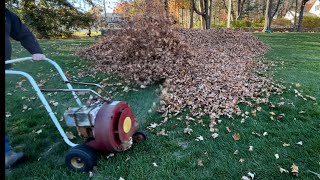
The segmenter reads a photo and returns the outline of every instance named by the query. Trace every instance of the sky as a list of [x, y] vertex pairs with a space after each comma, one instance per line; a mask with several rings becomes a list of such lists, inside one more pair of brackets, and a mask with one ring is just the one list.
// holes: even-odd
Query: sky
[[[105, 0], [106, 8], [106, 12], [108, 13], [112, 13], [116, 5], [119, 1], [120, 0]], [[83, 1], [75, 0], [70, 0], [70, 2], [72, 2], [75, 6], [76, 7], [81, 9], [85, 11], [88, 11], [90, 8], [88, 4], [83, 3]], [[94, 3], [103, 7], [103, 0], [93, 0]]]

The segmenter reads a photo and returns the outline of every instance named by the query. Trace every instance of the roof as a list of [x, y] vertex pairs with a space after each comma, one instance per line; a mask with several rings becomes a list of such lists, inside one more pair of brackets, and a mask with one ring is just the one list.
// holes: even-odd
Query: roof
[[317, 1], [319, 0], [309, 0], [305, 5], [304, 11], [307, 12], [309, 12], [316, 2]]

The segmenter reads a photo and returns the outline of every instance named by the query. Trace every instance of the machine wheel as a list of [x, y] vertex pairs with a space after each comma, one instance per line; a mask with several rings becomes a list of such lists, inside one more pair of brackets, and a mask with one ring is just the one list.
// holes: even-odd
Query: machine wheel
[[138, 143], [140, 143], [146, 140], [146, 135], [144, 133], [140, 132], [135, 132], [132, 137], [133, 138], [133, 142]]
[[97, 165], [97, 156], [95, 150], [84, 144], [80, 144], [82, 145], [78, 145], [70, 149], [65, 158], [65, 163], [68, 168], [75, 171], [86, 172], [87, 172], [93, 169], [93, 166]]

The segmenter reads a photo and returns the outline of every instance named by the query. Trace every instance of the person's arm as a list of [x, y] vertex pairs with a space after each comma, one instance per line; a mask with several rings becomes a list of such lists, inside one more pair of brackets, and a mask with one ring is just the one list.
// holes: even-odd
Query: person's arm
[[43, 52], [40, 47], [40, 46], [35, 37], [29, 29], [23, 24], [18, 16], [11, 12], [10, 11], [11, 19], [11, 31], [10, 36], [14, 39], [18, 41], [20, 41], [21, 45], [31, 53], [34, 60], [42, 60], [46, 57], [43, 54]]

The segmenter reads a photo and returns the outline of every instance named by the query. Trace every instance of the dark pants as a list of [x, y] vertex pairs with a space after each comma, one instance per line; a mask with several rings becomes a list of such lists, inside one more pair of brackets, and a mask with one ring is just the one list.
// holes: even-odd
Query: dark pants
[[11, 147], [8, 135], [6, 133], [5, 138], [5, 155], [8, 155], [6, 154], [12, 151], [12, 147]]

